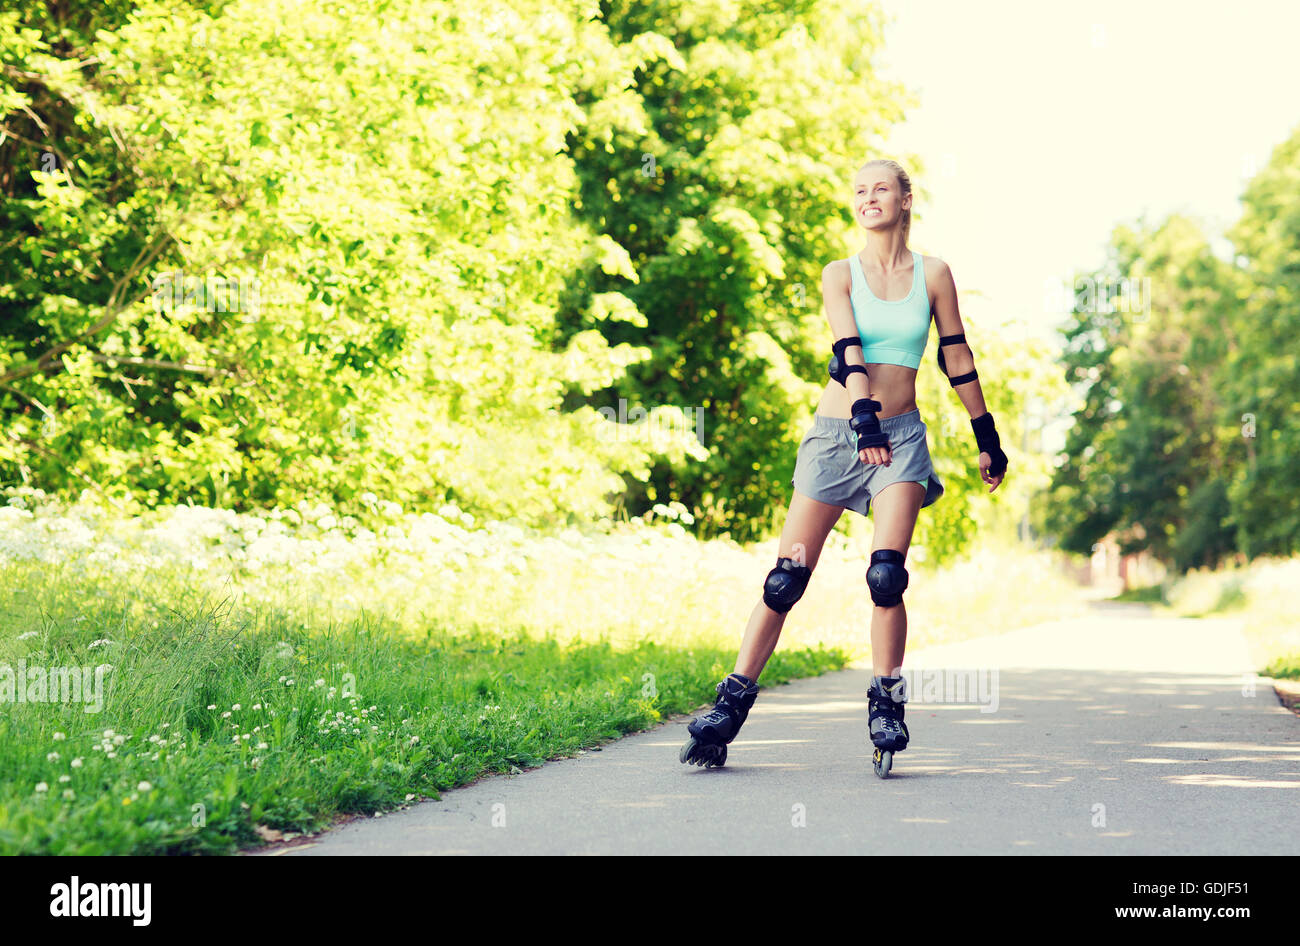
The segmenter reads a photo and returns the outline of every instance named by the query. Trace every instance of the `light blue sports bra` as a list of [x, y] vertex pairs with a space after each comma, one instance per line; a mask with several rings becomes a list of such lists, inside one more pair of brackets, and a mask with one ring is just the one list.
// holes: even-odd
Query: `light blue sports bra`
[[852, 284], [850, 299], [866, 363], [886, 363], [918, 368], [928, 339], [931, 314], [922, 256], [913, 250], [914, 272], [911, 290], [903, 299], [892, 301], [879, 300], [870, 290], [857, 253], [849, 258]]

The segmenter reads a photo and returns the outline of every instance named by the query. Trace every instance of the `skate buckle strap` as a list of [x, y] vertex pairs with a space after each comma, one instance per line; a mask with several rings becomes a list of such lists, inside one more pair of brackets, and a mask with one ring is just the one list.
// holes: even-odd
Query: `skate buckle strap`
[[[729, 676], [718, 684], [716, 688], [718, 694], [714, 712], [726, 712], [729, 716], [733, 714], [742, 714], [746, 713], [745, 698], [749, 688]], [[727, 685], [731, 683], [735, 689]]]
[[[895, 702], [906, 702], [907, 696], [906, 678], [901, 676], [899, 678], [880, 678], [881, 682], [881, 689]], [[897, 681], [889, 685], [886, 681], [892, 679]]]

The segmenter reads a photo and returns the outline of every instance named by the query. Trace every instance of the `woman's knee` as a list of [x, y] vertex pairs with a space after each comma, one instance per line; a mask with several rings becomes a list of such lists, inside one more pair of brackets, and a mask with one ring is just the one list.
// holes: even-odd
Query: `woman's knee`
[[811, 577], [812, 567], [796, 557], [779, 556], [776, 565], [769, 573], [764, 583], [763, 601], [770, 609], [778, 613], [787, 613], [802, 596]]
[[781, 539], [776, 566], [769, 573], [764, 584], [763, 601], [771, 610], [782, 614], [787, 613], [802, 596], [808, 584], [827, 536], [843, 512], [842, 507], [835, 507], [812, 500], [795, 492]]
[[906, 555], [905, 550], [879, 548], [872, 551], [866, 579], [874, 605], [884, 608], [894, 608], [902, 603], [903, 593], [909, 584], [909, 574], [904, 564]]

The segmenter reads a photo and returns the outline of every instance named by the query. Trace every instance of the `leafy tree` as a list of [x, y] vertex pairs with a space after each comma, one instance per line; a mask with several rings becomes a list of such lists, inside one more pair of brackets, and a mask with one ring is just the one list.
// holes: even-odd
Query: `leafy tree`
[[[1086, 554], [1102, 537], [1113, 533], [1125, 553], [1145, 549], [1169, 561], [1176, 545], [1193, 558], [1202, 557], [1180, 534], [1187, 524], [1188, 499], [1216, 464], [1215, 411], [1211, 394], [1213, 365], [1202, 357], [1203, 322], [1214, 308], [1221, 267], [1195, 223], [1177, 215], [1157, 227], [1116, 228], [1110, 266], [1076, 279], [1076, 320], [1065, 333], [1067, 378], [1082, 389], [1082, 403], [1048, 496], [1047, 528], [1059, 534], [1064, 549]], [[1212, 547], [1223, 527], [1200, 516], [1196, 530]]]
[[[1081, 285], [1103, 287], [1097, 295], [1082, 299], [1066, 335], [1065, 367], [1082, 400], [1051, 489], [1036, 515], [1069, 551], [1086, 552], [1105, 535], [1115, 535], [1124, 551], [1148, 550], [1180, 569], [1217, 565], [1230, 557], [1294, 553], [1300, 528], [1300, 503], [1287, 472], [1300, 442], [1296, 408], [1298, 373], [1294, 349], [1300, 293], [1300, 141], [1299, 132], [1278, 148], [1243, 196], [1244, 213], [1228, 234], [1235, 248], [1231, 263], [1216, 258], [1196, 223], [1175, 214], [1157, 226], [1115, 229], [1110, 268], [1087, 276]], [[1120, 301], [1125, 282], [1150, 279], [1149, 311], [1127, 311]]]
[[1225, 339], [1215, 385], [1224, 406], [1220, 432], [1225, 442], [1227, 496], [1237, 548], [1246, 556], [1294, 554], [1300, 547], [1300, 495], [1295, 487], [1294, 460], [1300, 452], [1300, 370], [1296, 341], [1300, 334], [1300, 131], [1300, 126], [1274, 150], [1268, 163], [1250, 183], [1242, 197], [1243, 214], [1229, 232], [1240, 262], [1223, 325]]
[[[412, 504], [454, 500], [471, 511], [546, 521], [603, 513], [620, 471], [643, 472], [655, 451], [681, 455], [683, 444], [650, 445], [603, 436], [604, 420], [592, 410], [560, 411], [561, 388], [610, 382], [645, 353], [630, 345], [608, 346], [598, 332], [576, 333], [560, 351], [550, 347], [556, 293], [583, 259], [618, 267], [619, 258], [568, 218], [573, 177], [561, 144], [585, 113], [573, 103], [574, 88], [618, 86], [629, 66], [584, 5], [478, 3], [465, 10], [407, 0], [324, 9], [285, 1], [224, 4], [216, 13], [182, 4], [146, 3], [119, 29], [99, 33], [92, 77], [75, 61], [37, 52], [11, 17], [5, 47], [30, 58], [44, 85], [74, 104], [87, 141], [86, 182], [66, 168], [31, 172], [38, 195], [8, 201], [28, 223], [0, 262], [10, 314], [0, 368], [12, 436], [0, 461], [8, 470], [58, 486], [71, 475], [150, 502], [193, 498], [236, 506], [326, 495], [344, 502], [366, 491]], [[635, 309], [603, 298], [603, 318], [635, 317]], [[13, 88], [8, 108], [33, 104]], [[125, 183], [98, 171], [126, 168]]]

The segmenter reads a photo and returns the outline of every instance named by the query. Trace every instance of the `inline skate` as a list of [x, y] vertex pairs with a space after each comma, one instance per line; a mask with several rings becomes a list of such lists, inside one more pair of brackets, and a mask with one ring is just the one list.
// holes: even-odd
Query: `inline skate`
[[868, 692], [869, 702], [869, 733], [874, 746], [873, 765], [876, 776], [883, 778], [888, 777], [892, 764], [893, 754], [907, 749], [909, 734], [904, 719], [904, 704], [907, 699], [906, 682], [903, 677], [873, 676]]
[[727, 746], [735, 737], [746, 719], [759, 691], [756, 683], [738, 673], [730, 675], [717, 685], [718, 696], [713, 710], [692, 720], [688, 727], [689, 737], [678, 757], [682, 763], [711, 767], [724, 765], [727, 757]]

